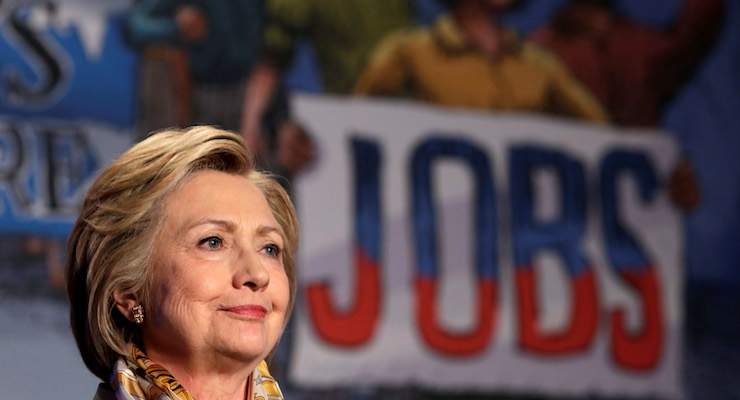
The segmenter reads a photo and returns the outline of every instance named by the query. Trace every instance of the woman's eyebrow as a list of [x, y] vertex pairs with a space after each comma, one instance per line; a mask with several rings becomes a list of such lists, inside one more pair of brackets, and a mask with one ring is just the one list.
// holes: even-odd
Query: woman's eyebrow
[[[230, 220], [207, 218], [196, 221], [188, 226], [186, 229], [189, 230], [202, 225], [216, 225], [221, 227], [228, 232], [234, 232], [238, 230], [238, 226], [236, 222]], [[284, 235], [282, 229], [279, 227], [271, 225], [260, 225], [257, 229], [257, 234], [264, 236], [268, 235], [272, 233], [277, 233], [284, 241]]]
[[221, 227], [225, 230], [229, 232], [233, 232], [237, 230], [237, 224], [234, 222], [229, 220], [215, 219], [208, 218], [206, 219], [198, 220], [188, 226], [186, 230], [189, 230], [199, 226], [206, 225], [217, 225]]
[[272, 233], [276, 233], [284, 240], [283, 230], [279, 228], [271, 225], [262, 225], [257, 229], [257, 233], [260, 235], [267, 235]]

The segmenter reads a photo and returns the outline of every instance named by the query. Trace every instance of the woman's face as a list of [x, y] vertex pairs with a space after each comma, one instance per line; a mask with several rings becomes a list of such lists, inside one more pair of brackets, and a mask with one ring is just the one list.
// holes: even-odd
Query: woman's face
[[145, 351], [150, 358], [163, 364], [231, 359], [240, 362], [262, 360], [277, 342], [283, 328], [284, 318], [289, 299], [289, 283], [282, 261], [284, 237], [261, 191], [246, 178], [215, 171], [198, 172], [165, 201], [164, 221], [160, 234], [156, 237], [151, 300], [142, 329]]

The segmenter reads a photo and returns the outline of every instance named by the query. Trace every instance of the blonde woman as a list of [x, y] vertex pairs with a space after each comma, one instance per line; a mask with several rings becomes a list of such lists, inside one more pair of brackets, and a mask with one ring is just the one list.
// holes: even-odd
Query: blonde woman
[[295, 257], [298, 235], [294, 207], [284, 190], [272, 178], [254, 170], [252, 157], [237, 134], [205, 126], [182, 130], [170, 130], [156, 133], [129, 149], [110, 165], [90, 187], [68, 242], [67, 281], [71, 310], [71, 324], [81, 355], [88, 368], [102, 380], [94, 399], [234, 399], [283, 398], [277, 384], [270, 376], [264, 361], [275, 348], [293, 307], [295, 288]]

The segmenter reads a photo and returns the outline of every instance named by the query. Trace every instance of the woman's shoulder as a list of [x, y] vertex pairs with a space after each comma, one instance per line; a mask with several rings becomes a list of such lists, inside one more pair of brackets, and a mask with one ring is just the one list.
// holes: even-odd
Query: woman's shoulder
[[100, 383], [94, 396], [92, 400], [116, 400], [115, 394], [108, 383]]

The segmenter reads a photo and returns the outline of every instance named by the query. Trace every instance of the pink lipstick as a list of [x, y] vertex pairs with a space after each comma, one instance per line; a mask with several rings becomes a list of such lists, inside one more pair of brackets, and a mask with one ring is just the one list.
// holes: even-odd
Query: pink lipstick
[[257, 319], [264, 319], [266, 315], [267, 311], [264, 307], [257, 305], [241, 305], [224, 309], [224, 311], [234, 313], [238, 315], [252, 318]]

